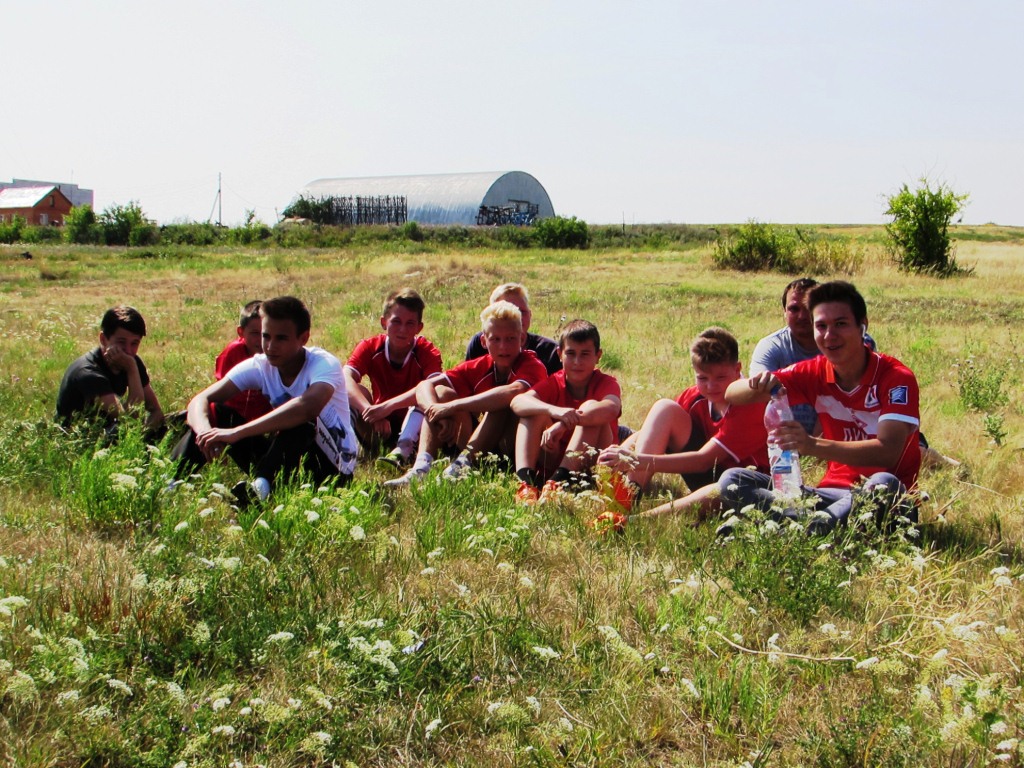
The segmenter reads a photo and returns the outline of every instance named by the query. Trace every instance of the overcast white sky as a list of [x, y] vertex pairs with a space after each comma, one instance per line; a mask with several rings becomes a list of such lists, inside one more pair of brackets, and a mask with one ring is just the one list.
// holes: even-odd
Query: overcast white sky
[[594, 222], [728, 222], [875, 223], [884, 221], [885, 195], [925, 175], [971, 195], [964, 222], [1024, 225], [1024, 3], [1017, 0], [700, 1], [685, 0], [464, 2], [297, 0], [291, 2], [179, 0], [173, 3], [112, 0], [3, 3], [0, 176], [73, 182], [96, 191], [96, 208], [136, 200], [158, 221], [208, 219], [222, 172], [224, 222], [238, 224], [248, 208], [269, 224], [307, 182], [324, 177], [514, 170], [530, 172], [547, 188], [557, 213]]

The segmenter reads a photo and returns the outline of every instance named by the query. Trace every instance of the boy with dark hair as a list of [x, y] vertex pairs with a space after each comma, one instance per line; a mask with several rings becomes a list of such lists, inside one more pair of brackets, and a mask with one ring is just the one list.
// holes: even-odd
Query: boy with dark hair
[[145, 365], [137, 354], [142, 339], [146, 334], [145, 320], [135, 307], [120, 305], [107, 310], [102, 318], [98, 347], [74, 361], [65, 372], [58, 392], [56, 408], [57, 419], [67, 428], [79, 413], [94, 411], [105, 417], [108, 430], [115, 426], [118, 418], [128, 409], [142, 405], [147, 412], [146, 427], [152, 430], [163, 425], [164, 416], [158, 400], [150, 385], [150, 379]]
[[[522, 348], [525, 336], [520, 310], [508, 301], [499, 301], [488, 306], [482, 313], [483, 343], [488, 352], [484, 357], [464, 362], [441, 375], [421, 382], [416, 391], [418, 408], [425, 414], [426, 424], [420, 435], [419, 453], [411, 469], [403, 476], [386, 482], [385, 486], [402, 486], [426, 478], [437, 452], [447, 445], [463, 450], [443, 474], [447, 479], [457, 480], [470, 470], [479, 454], [486, 452], [497, 452], [509, 455], [513, 452], [517, 420], [510, 408], [511, 399], [546, 378], [546, 370], [533, 352]], [[474, 430], [471, 418], [475, 414], [482, 416]]]
[[559, 340], [559, 354], [564, 368], [512, 399], [511, 410], [519, 419], [515, 447], [516, 473], [522, 483], [515, 497], [521, 502], [529, 504], [547, 500], [567, 486], [573, 478], [593, 465], [594, 459], [587, 449], [601, 449], [613, 443], [618, 433], [617, 419], [621, 412], [621, 390], [615, 378], [596, 369], [602, 355], [599, 331], [591, 322], [575, 320], [564, 327]]
[[[914, 374], [897, 359], [872, 351], [862, 338], [868, 322], [865, 300], [850, 282], [835, 281], [813, 287], [807, 296], [819, 356], [772, 373], [764, 372], [729, 386], [725, 399], [731, 404], [766, 403], [775, 387], [784, 386], [792, 405], [807, 403], [814, 407], [821, 425], [821, 437], [813, 437], [796, 421], [784, 422], [768, 436], [780, 447], [829, 461], [825, 476], [816, 488], [804, 486], [804, 494], [814, 499], [815, 512], [808, 527], [812, 533], [823, 534], [848, 521], [852, 508], [870, 495], [878, 520], [893, 515], [916, 519], [916, 511], [907, 498], [908, 489], [914, 490], [920, 465], [918, 386]], [[739, 510], [751, 503], [768, 512], [775, 501], [768, 474], [737, 469], [727, 471], [718, 482], [724, 506]], [[730, 520], [719, 529], [722, 534], [731, 533], [735, 520]], [[780, 516], [795, 519], [797, 511], [785, 508]]]
[[[505, 283], [495, 287], [490, 296], [490, 304], [505, 300], [517, 307], [521, 312], [523, 331], [527, 334], [523, 349], [533, 351], [544, 365], [550, 376], [563, 368], [558, 352], [558, 344], [550, 338], [529, 332], [532, 318], [532, 312], [529, 306], [529, 295], [526, 287], [519, 283]], [[468, 344], [465, 358], [467, 361], [483, 357], [487, 350], [482, 341], [482, 333], [476, 333]]]
[[[241, 504], [265, 500], [271, 492], [271, 483], [280, 475], [288, 479], [304, 465], [318, 484], [335, 475], [343, 482], [350, 480], [355, 464], [356, 440], [351, 429], [349, 407], [340, 361], [322, 348], [306, 346], [310, 333], [310, 315], [304, 304], [296, 297], [284, 296], [262, 302], [261, 308], [263, 352], [239, 363], [222, 379], [196, 395], [188, 405], [188, 422], [195, 434], [195, 443], [204, 460], [217, 458], [225, 446], [254, 440], [253, 449], [257, 458], [251, 482], [243, 480], [232, 491]], [[271, 411], [245, 424], [233, 427], [213, 427], [209, 421], [210, 404], [226, 402], [240, 392], [256, 388], [266, 395], [272, 407]]]
[[[696, 507], [701, 514], [713, 495], [714, 483], [727, 468], [753, 465], [765, 470], [768, 466], [763, 404], [731, 406], [725, 401], [725, 392], [732, 383], [742, 379], [737, 340], [727, 331], [716, 326], [701, 332], [691, 344], [691, 361], [695, 375], [696, 384], [685, 390], [674, 400], [661, 399], [652, 406], [641, 428], [621, 446], [613, 446], [602, 452], [598, 463], [613, 470], [625, 472], [630, 491], [619, 494], [620, 503], [628, 510], [633, 500], [656, 472], [680, 473], [691, 492], [688, 496], [644, 513], [645, 517]], [[625, 524], [625, 517], [613, 515], [611, 521], [617, 528]]]
[[[359, 341], [343, 369], [356, 433], [364, 447], [375, 451], [382, 445], [394, 449], [378, 460], [378, 467], [386, 471], [398, 469], [410, 463], [416, 450], [424, 416], [416, 407], [416, 387], [425, 380], [442, 372], [441, 353], [431, 342], [419, 335], [423, 328], [422, 318], [425, 304], [421, 296], [409, 287], [388, 295], [384, 303], [380, 323], [384, 333]], [[361, 382], [367, 377], [373, 393]]]

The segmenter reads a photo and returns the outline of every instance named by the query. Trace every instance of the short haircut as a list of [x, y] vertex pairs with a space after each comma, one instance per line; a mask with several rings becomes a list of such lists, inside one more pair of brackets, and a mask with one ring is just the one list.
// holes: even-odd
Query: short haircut
[[248, 323], [253, 320], [258, 320], [260, 317], [260, 308], [262, 304], [262, 300], [254, 300], [249, 302], [241, 309], [239, 317], [239, 327], [243, 328], [247, 327]]
[[386, 317], [390, 315], [392, 309], [396, 304], [416, 313], [420, 322], [422, 322], [422, 318], [425, 307], [425, 302], [418, 292], [408, 287], [390, 293], [385, 300], [383, 305], [382, 316]]
[[513, 322], [522, 330], [522, 316], [520, 310], [512, 303], [505, 301], [498, 301], [491, 304], [482, 311], [480, 318], [483, 332], [486, 333], [490, 324], [494, 322]]
[[311, 318], [308, 309], [300, 299], [290, 296], [282, 296], [263, 301], [260, 310], [262, 316], [277, 320], [290, 320], [294, 322], [297, 334], [300, 335], [310, 330], [311, 324]]
[[505, 297], [510, 295], [514, 295], [520, 298], [524, 304], [529, 305], [529, 297], [527, 289], [521, 283], [505, 283], [496, 287], [491, 293], [490, 300], [492, 304], [501, 300]]
[[690, 348], [692, 365], [696, 368], [703, 368], [710, 365], [719, 364], [735, 364], [739, 362], [739, 354], [738, 343], [734, 336], [721, 327], [711, 327], [701, 332], [693, 341]]
[[144, 337], [146, 333], [146, 324], [144, 318], [138, 310], [132, 307], [124, 305], [120, 305], [109, 309], [104, 313], [101, 322], [101, 330], [104, 336], [110, 338], [120, 327], [133, 334]]
[[849, 306], [856, 322], [862, 326], [867, 320], [867, 312], [865, 300], [853, 284], [845, 281], [830, 281], [816, 286], [808, 292], [808, 305], [811, 312], [819, 304], [832, 302], [843, 303]]
[[803, 277], [791, 281], [785, 288], [782, 295], [782, 305], [786, 309], [788, 295], [791, 291], [795, 290], [800, 293], [805, 293], [811, 288], [819, 284], [814, 278], [807, 277]]
[[596, 326], [588, 321], [580, 319], [575, 319], [564, 326], [559, 336], [559, 348], [564, 349], [566, 339], [579, 343], [592, 339], [596, 351], [601, 349], [600, 335]]

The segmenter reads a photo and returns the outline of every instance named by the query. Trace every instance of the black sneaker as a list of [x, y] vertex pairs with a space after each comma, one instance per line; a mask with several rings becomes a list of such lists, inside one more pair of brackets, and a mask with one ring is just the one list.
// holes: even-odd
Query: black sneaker
[[256, 503], [259, 499], [249, 480], [241, 480], [232, 487], [231, 492], [236, 501], [236, 505], [240, 510], [244, 510]]

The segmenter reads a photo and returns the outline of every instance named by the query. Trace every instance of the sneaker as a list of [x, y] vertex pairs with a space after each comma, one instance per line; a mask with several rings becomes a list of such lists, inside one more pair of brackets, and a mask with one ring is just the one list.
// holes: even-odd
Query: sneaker
[[715, 533], [716, 537], [725, 538], [732, 536], [735, 532], [736, 527], [740, 524], [740, 519], [737, 515], [732, 515], [727, 519], [716, 529]]
[[515, 501], [520, 504], [525, 505], [534, 505], [539, 502], [540, 494], [540, 490], [536, 487], [524, 481], [520, 485], [515, 495]]
[[605, 534], [611, 532], [622, 534], [623, 533], [628, 520], [627, 516], [619, 512], [609, 510], [598, 515], [594, 520], [589, 523], [589, 527], [593, 528], [598, 534]]
[[598, 490], [600, 495], [605, 498], [612, 508], [625, 513], [630, 512], [639, 489], [637, 485], [629, 481], [626, 476], [618, 472], [614, 472], [610, 475], [605, 477], [598, 476]]
[[425, 479], [429, 473], [429, 469], [423, 470], [411, 469], [401, 476], [384, 482], [382, 486], [392, 488], [405, 487], [415, 482], [418, 483]]
[[411, 458], [404, 455], [401, 451], [396, 448], [389, 453], [376, 459], [375, 466], [377, 470], [393, 476], [409, 464]]

